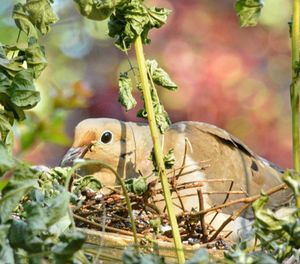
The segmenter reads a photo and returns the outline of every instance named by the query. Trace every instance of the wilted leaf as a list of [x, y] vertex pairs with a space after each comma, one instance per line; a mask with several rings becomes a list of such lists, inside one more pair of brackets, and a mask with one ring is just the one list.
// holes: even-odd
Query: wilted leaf
[[86, 17], [89, 19], [99, 21], [104, 20], [110, 16], [114, 10], [116, 6], [125, 1], [123, 0], [103, 0], [99, 1], [89, 0], [75, 0], [73, 1], [77, 3], [77, 6], [82, 16]]
[[164, 8], [147, 8], [143, 5], [142, 1], [136, 0], [132, 1], [124, 2], [124, 4], [119, 5], [111, 16], [108, 24], [109, 32], [109, 36], [113, 38], [117, 37], [115, 44], [118, 48], [124, 51], [130, 49], [131, 45], [138, 35], [140, 35], [144, 44], [151, 42], [148, 36], [149, 31], [153, 28], [158, 28], [162, 26], [166, 21], [167, 17], [170, 12]]
[[[167, 154], [163, 157], [164, 163], [166, 169], [170, 169], [174, 166], [175, 162], [174, 150], [172, 149], [170, 149]], [[158, 167], [155, 156], [154, 151], [154, 149], [153, 148], [150, 154], [149, 160], [151, 160], [154, 168], [153, 171], [153, 172], [157, 173], [159, 172]]]
[[156, 104], [154, 109], [155, 113], [155, 117], [156, 123], [159, 129], [162, 134], [168, 129], [171, 123], [170, 119], [169, 118], [168, 114], [165, 110], [162, 104], [159, 102], [160, 103]]
[[28, 48], [24, 50], [24, 52], [26, 59], [28, 68], [32, 68], [33, 76], [35, 79], [38, 78], [41, 73], [45, 68], [47, 65], [47, 61], [45, 57], [44, 47], [40, 46], [36, 41], [36, 40], [32, 38], [29, 43], [29, 44]]
[[165, 8], [164, 8], [151, 7], [147, 9], [149, 18], [149, 21], [152, 27], [159, 28], [164, 24], [166, 23], [168, 17], [171, 12], [172, 11]]
[[158, 63], [154, 60], [147, 60], [146, 63], [148, 70], [148, 72], [154, 83], [170, 90], [175, 90], [177, 89], [177, 85], [172, 81], [170, 77], [162, 68], [158, 67]]
[[237, 0], [235, 7], [236, 12], [239, 17], [240, 21], [240, 25], [243, 27], [250, 26], [254, 26], [257, 24], [259, 16], [260, 16], [261, 10], [263, 7], [264, 0]]
[[163, 159], [165, 164], [165, 168], [167, 169], [171, 169], [174, 165], [175, 164], [175, 160], [174, 149], [170, 149], [166, 155], [165, 155]]
[[22, 67], [23, 61], [23, 59], [18, 60], [17, 58], [9, 59], [7, 58], [5, 50], [7, 46], [3, 45], [0, 42], [0, 69], [2, 70], [0, 78], [1, 86], [3, 85], [5, 87], [9, 86], [11, 82], [8, 77], [9, 76], [13, 77], [17, 72], [24, 70], [23, 65]]
[[13, 121], [13, 117], [9, 112], [0, 109], [0, 141], [1, 139], [3, 143], [6, 143], [6, 140], [8, 135], [12, 128]]
[[124, 106], [126, 111], [128, 111], [136, 106], [137, 103], [135, 99], [132, 94], [132, 89], [133, 89], [131, 80], [128, 75], [127, 73], [121, 73], [119, 79], [119, 96], [118, 101]]
[[15, 21], [15, 23], [20, 30], [30, 37], [38, 38], [38, 35], [36, 30], [34, 26], [30, 20], [28, 16], [25, 12], [23, 5], [20, 3], [19, 3], [15, 5], [13, 11], [13, 18]]
[[51, 6], [49, 1], [47, 0], [27, 0], [26, 4], [24, 5], [24, 9], [27, 13], [29, 18], [32, 23], [43, 35], [49, 32], [51, 24], [55, 23], [58, 19]]

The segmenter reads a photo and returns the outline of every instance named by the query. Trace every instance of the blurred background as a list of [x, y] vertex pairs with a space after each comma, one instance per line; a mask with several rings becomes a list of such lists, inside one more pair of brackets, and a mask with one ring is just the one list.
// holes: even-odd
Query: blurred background
[[[183, 0], [161, 1], [145, 1], [148, 6], [154, 5], [170, 8], [172, 12], [166, 25], [150, 34], [152, 43], [144, 48], [147, 59], [156, 59], [163, 68], [167, 70], [179, 87], [177, 92], [159, 90], [161, 99], [173, 122], [184, 120], [191, 120], [209, 122], [225, 129], [242, 140], [257, 153], [285, 168], [292, 166], [291, 126], [289, 101], [290, 67], [289, 23], [291, 14], [290, 2], [282, 0], [266, 1], [258, 27], [241, 29], [234, 10], [234, 0], [221, 1], [199, 0]], [[26, 122], [16, 126], [16, 144], [15, 151], [18, 156], [34, 164], [57, 166], [72, 140], [74, 126], [81, 120], [88, 117], [109, 117], [124, 120], [139, 121], [136, 117], [137, 108], [126, 113], [118, 103], [118, 78], [120, 71], [129, 69], [126, 55], [117, 49], [107, 35], [107, 21], [97, 22], [87, 20], [80, 16], [71, 0], [55, 0], [54, 7], [60, 19], [52, 28], [51, 32], [42, 39], [48, 61], [48, 66], [39, 79], [37, 85], [42, 97], [40, 104], [30, 113]], [[17, 1], [1, 0], [0, 9], [0, 42], [6, 44], [15, 43], [18, 32], [11, 17], [12, 7]], [[129, 54], [131, 61], [135, 63], [133, 49]]]

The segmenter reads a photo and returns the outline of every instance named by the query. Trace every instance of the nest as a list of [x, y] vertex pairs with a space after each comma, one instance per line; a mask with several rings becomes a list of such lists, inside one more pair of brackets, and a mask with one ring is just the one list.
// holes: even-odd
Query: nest
[[[171, 177], [169, 181], [173, 195], [179, 202], [178, 206], [183, 205], [180, 189], [197, 188], [198, 204], [194, 206], [199, 210], [193, 209], [189, 211], [182, 210], [182, 212], [176, 215], [180, 233], [184, 245], [201, 245], [209, 248], [224, 249], [228, 247], [230, 232], [224, 231], [226, 226], [238, 217], [256, 200], [261, 196], [259, 195], [232, 200], [228, 200], [231, 194], [243, 194], [242, 190], [232, 190], [233, 182], [229, 180], [222, 179], [208, 180], [178, 185]], [[124, 195], [116, 188], [109, 194], [104, 194], [99, 191], [93, 191], [87, 188], [81, 191], [81, 198], [82, 202], [80, 207], [73, 208], [73, 213], [77, 226], [81, 228], [87, 228], [102, 231], [115, 233], [129, 236], [133, 236], [132, 228]], [[155, 184], [153, 183], [148, 185], [148, 191], [142, 195], [138, 195], [130, 192], [128, 193], [132, 207], [137, 232], [140, 239], [149, 240], [156, 240], [172, 242], [172, 231], [165, 208], [161, 211], [154, 205], [159, 201], [157, 198], [162, 191], [154, 188]], [[216, 181], [220, 183], [228, 181], [230, 186], [228, 190], [221, 193], [202, 191], [203, 184], [208, 184], [212, 181]], [[208, 208], [204, 208], [204, 196], [212, 194], [216, 195], [219, 194], [225, 196], [223, 203]], [[238, 209], [228, 216], [219, 226], [213, 225], [215, 220], [224, 208], [237, 205], [241, 204]], [[286, 184], [281, 184], [265, 192], [270, 195], [286, 188]], [[209, 221], [205, 220], [208, 214], [210, 214]]]

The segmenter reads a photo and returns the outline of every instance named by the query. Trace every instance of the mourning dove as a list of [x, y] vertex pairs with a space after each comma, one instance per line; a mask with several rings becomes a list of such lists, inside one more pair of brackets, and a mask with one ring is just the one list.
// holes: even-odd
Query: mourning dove
[[[282, 171], [271, 163], [255, 154], [239, 140], [227, 132], [215, 126], [206, 123], [186, 121], [172, 124], [165, 134], [160, 137], [163, 147], [163, 152], [167, 153], [170, 149], [174, 149], [175, 161], [175, 166], [167, 172], [170, 178], [180, 172], [176, 183], [179, 187], [189, 183], [203, 183], [202, 190], [204, 194], [204, 207], [208, 208], [223, 203], [229, 190], [232, 190], [227, 200], [233, 200], [243, 197], [251, 196], [267, 190], [282, 183]], [[151, 175], [153, 166], [149, 158], [153, 145], [148, 125], [143, 123], [123, 122], [118, 120], [106, 118], [91, 118], [81, 122], [76, 126], [73, 145], [63, 158], [62, 165], [69, 165], [85, 151], [84, 159], [98, 160], [111, 166], [125, 179], [134, 177]], [[197, 188], [180, 189], [180, 194], [184, 207], [180, 204], [175, 193], [172, 193], [173, 201], [177, 215], [183, 211], [199, 210], [199, 204], [197, 192]], [[89, 172], [94, 174], [104, 186], [112, 187], [118, 184], [114, 174], [106, 168], [90, 167]], [[269, 203], [269, 207], [278, 207], [288, 201], [290, 194], [288, 190], [273, 194]], [[217, 228], [230, 215], [242, 205], [237, 204], [222, 210], [212, 224]], [[251, 213], [246, 213], [243, 218], [239, 218], [228, 226], [228, 230], [234, 229], [236, 236], [237, 230], [245, 228], [245, 220], [253, 217]], [[157, 195], [154, 200], [157, 207], [162, 209], [166, 206], [161, 195]], [[207, 222], [213, 217], [214, 213], [206, 215]], [[94, 146], [86, 151], [92, 142]], [[156, 176], [151, 176], [150, 180]]]

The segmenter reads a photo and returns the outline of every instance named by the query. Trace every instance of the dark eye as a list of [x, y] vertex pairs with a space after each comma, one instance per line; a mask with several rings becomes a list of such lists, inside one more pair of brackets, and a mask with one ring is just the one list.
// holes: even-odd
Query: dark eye
[[103, 133], [101, 137], [101, 142], [105, 144], [109, 143], [109, 141], [110, 143], [113, 137], [111, 132], [110, 131], [106, 131], [104, 132]]

